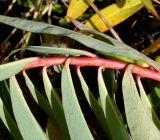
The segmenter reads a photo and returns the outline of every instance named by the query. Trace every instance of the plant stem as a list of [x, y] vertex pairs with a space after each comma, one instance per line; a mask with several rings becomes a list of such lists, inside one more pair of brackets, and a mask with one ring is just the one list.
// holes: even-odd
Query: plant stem
[[[41, 58], [37, 57], [32, 60], [34, 61], [23, 69], [24, 70], [31, 69], [31, 68], [47, 66], [48, 67], [53, 65], [64, 64], [67, 59], [71, 60], [70, 61], [70, 65], [81, 66], [81, 67], [86, 66], [93, 66], [97, 67], [102, 66], [105, 68], [120, 70], [126, 70], [129, 64], [127, 63], [125, 62], [112, 60], [96, 57], [72, 57], [58, 56], [60, 57], [55, 57]], [[134, 65], [136, 64], [130, 64], [131, 65], [132, 65], [131, 70], [132, 73], [136, 74], [141, 77], [143, 78], [147, 78], [152, 79], [158, 81], [160, 81], [160, 72], [147, 68], [145, 68], [140, 66]]]

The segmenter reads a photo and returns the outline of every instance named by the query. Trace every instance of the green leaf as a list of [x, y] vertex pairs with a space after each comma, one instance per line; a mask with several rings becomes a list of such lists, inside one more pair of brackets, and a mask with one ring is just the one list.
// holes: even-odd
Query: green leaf
[[46, 131], [47, 135], [49, 138], [49, 140], [66, 140], [66, 139], [60, 132], [57, 128], [57, 124], [55, 120], [52, 118], [48, 118], [47, 123]]
[[53, 113], [50, 106], [48, 102], [43, 96], [44, 95], [40, 94], [41, 93], [37, 90], [28, 76], [25, 71], [23, 71], [23, 75], [25, 79], [26, 84], [32, 96], [36, 102], [44, 111], [45, 112], [46, 112], [48, 116], [53, 116]]
[[140, 95], [142, 103], [146, 112], [150, 118], [151, 119], [153, 120], [159, 130], [160, 130], [160, 122], [157, 115], [156, 114], [152, 107], [151, 103], [150, 103], [148, 98], [143, 87], [140, 79], [138, 79], [138, 86], [140, 91]]
[[[5, 24], [10, 25], [23, 30], [36, 33], [43, 33], [55, 35], [60, 36], [65, 36], [73, 39], [85, 45], [85, 46], [98, 51], [104, 54], [116, 55], [120, 55], [125, 57], [130, 58], [133, 60], [142, 61], [156, 66], [160, 69], [160, 65], [151, 59], [147, 57], [139, 52], [126, 45], [126, 47], [121, 47], [117, 48], [116, 46], [112, 45], [102, 41], [98, 40], [86, 35], [80, 33], [52, 25], [47, 24], [45, 23], [33, 21], [17, 18], [0, 15], [0, 22]], [[120, 43], [119, 46], [121, 45]], [[118, 52], [117, 50], [118, 49]]]
[[92, 29], [87, 26], [76, 20], [73, 20], [72, 18], [72, 23], [79, 29], [86, 32], [91, 33], [95, 35], [97, 35], [101, 37], [102, 37], [103, 42], [107, 42], [105, 43], [115, 46], [119, 48], [120, 47], [121, 48], [125, 48], [132, 49], [132, 48], [125, 44], [121, 42], [120, 42], [117, 40], [103, 33], [96, 30]]
[[159, 84], [155, 86], [152, 92], [148, 94], [148, 97], [151, 103], [155, 110], [159, 110], [160, 106], [160, 101], [159, 103], [160, 99], [160, 84]]
[[2, 101], [0, 97], [0, 117], [3, 122], [12, 135], [16, 140], [23, 140], [21, 135], [16, 124], [9, 113]]
[[56, 91], [51, 84], [51, 83], [47, 74], [46, 67], [44, 67], [43, 70], [43, 79], [45, 91], [50, 104], [51, 108], [53, 112], [54, 118], [56, 121], [60, 129], [67, 138], [67, 139], [71, 139], [70, 138], [67, 125], [63, 109], [62, 104], [57, 92]]
[[105, 85], [102, 74], [102, 68], [100, 67], [98, 71], [98, 84], [100, 97], [103, 110], [105, 114], [106, 119], [111, 135], [113, 140], [121, 139], [124, 140], [130, 140], [130, 139], [129, 135], [121, 118], [120, 113], [119, 114], [117, 107], [116, 109], [116, 105], [113, 101], [108, 93], [108, 92]]
[[102, 108], [97, 101], [90, 90], [85, 81], [83, 77], [79, 68], [78, 67], [77, 72], [81, 85], [86, 98], [90, 106], [94, 112], [97, 119], [104, 130], [106, 134], [107, 133], [109, 136], [110, 134], [107, 123], [106, 124], [106, 119], [103, 111]]
[[137, 90], [133, 77], [131, 73], [131, 70], [128, 68], [125, 72], [122, 83], [123, 96], [125, 109], [125, 112], [128, 125], [131, 135], [134, 140], [146, 140], [144, 139], [151, 140], [158, 140], [160, 136], [160, 132], [159, 131], [153, 122], [148, 115], [142, 103]]
[[116, 85], [117, 87], [115, 78], [116, 77], [115, 74], [116, 76], [116, 71], [114, 70], [109, 69], [105, 69], [103, 73], [104, 81], [107, 88], [109, 95], [110, 93], [111, 98], [114, 98], [115, 92], [117, 88]]
[[[137, 55], [138, 58], [139, 56], [139, 59], [135, 59], [135, 57], [133, 60], [133, 57], [123, 55], [119, 53], [120, 54], [112, 53], [105, 53], [102, 51], [98, 51], [101, 53], [106, 56], [111, 58], [112, 59], [116, 59], [124, 61], [129, 63], [133, 63], [144, 67], [148, 67], [148, 64], [153, 64], [157, 66], [158, 67], [160, 67], [160, 65], [151, 59], [147, 57], [141, 53], [129, 46], [103, 33], [97, 31], [88, 27], [80, 22], [76, 21], [77, 20], [72, 20], [73, 24], [78, 28], [83, 31], [94, 34], [95, 36], [96, 37], [100, 39], [101, 41], [106, 43], [117, 47], [117, 49], [123, 50], [123, 49], [127, 51], [128, 49], [128, 52], [132, 52]], [[145, 59], [142, 59], [143, 58]]]
[[102, 74], [100, 68], [101, 70], [101, 66], [98, 70], [98, 85], [100, 97], [100, 102], [102, 106], [103, 111], [105, 115], [105, 118], [107, 114], [106, 110], [107, 112], [107, 107], [106, 109], [107, 105], [106, 104], [108, 103], [107, 98], [108, 95], [108, 100], [111, 101], [110, 97], [104, 83], [102, 76]]
[[35, 119], [30, 110], [24, 98], [21, 90], [19, 86], [15, 77], [16, 76], [12, 76], [10, 79], [10, 93], [12, 105], [13, 110], [16, 121], [19, 129], [22, 135], [23, 139], [28, 140], [36, 139], [39, 140], [44, 140], [48, 139], [41, 128], [38, 123]]
[[20, 60], [13, 62], [5, 64], [1, 64], [0, 67], [0, 81], [7, 79], [13, 75], [15, 75], [21, 71], [24, 67], [30, 63], [35, 59], [37, 58], [28, 58], [26, 59]]
[[60, 73], [61, 73], [63, 66], [62, 64], [58, 65], [54, 65], [53, 68], [55, 72]]
[[23, 50], [23, 48], [17, 48], [19, 49], [15, 49], [10, 52], [7, 56], [7, 57], [4, 58], [3, 62], [7, 61], [9, 58], [11, 56], [18, 52]]
[[3, 123], [4, 122], [0, 121], [0, 132], [1, 140], [5, 140], [5, 139], [9, 140], [13, 140], [14, 138], [6, 127]]
[[70, 132], [71, 139], [76, 140], [92, 140], [94, 139], [89, 129], [85, 120], [79, 104], [76, 95], [75, 90], [73, 84], [69, 67], [70, 66], [66, 64], [63, 69], [62, 72], [61, 86], [62, 90], [62, 102], [67, 123], [69, 130], [69, 134]]
[[3, 80], [5, 81], [0, 81], [0, 98], [2, 99], [3, 103], [9, 112], [10, 113], [12, 113], [11, 104], [11, 102], [9, 92], [9, 88], [7, 82], [8, 81]]
[[85, 55], [90, 55], [90, 53], [82, 50], [67, 48], [58, 48], [54, 47], [40, 46], [30, 46], [25, 49], [40, 53], [53, 54], [68, 55], [76, 56]]

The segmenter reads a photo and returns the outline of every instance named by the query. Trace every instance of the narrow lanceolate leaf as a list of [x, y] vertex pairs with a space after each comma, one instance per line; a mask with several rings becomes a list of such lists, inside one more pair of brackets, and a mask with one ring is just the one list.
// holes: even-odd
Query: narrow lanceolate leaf
[[108, 91], [108, 92], [113, 100], [113, 98], [114, 98], [116, 90], [117, 90], [117, 86], [116, 75], [116, 71], [109, 69], [105, 69], [103, 75], [104, 78], [103, 78]]
[[106, 110], [107, 111], [106, 107], [108, 106], [106, 104], [108, 103], [107, 99], [107, 95], [110, 101], [111, 101], [110, 97], [106, 88], [104, 84], [104, 82], [102, 76], [102, 69], [100, 68], [102, 68], [101, 66], [98, 70], [98, 85], [100, 97], [101, 104], [103, 109], [103, 111], [105, 115], [105, 118], [107, 114]]
[[12, 118], [8, 111], [4, 105], [0, 97], [0, 117], [3, 122], [7, 128], [14, 138], [14, 139], [19, 140], [23, 140], [18, 128], [16, 124]]
[[152, 107], [151, 103], [150, 103], [148, 98], [142, 85], [140, 78], [138, 80], [138, 86], [140, 91], [140, 95], [142, 103], [146, 112], [151, 119], [152, 120], [153, 120], [159, 130], [160, 130], [160, 122], [158, 117]]
[[[141, 0], [127, 0], [123, 6], [124, 7], [120, 7], [116, 4], [114, 4], [110, 5], [105, 8], [101, 10], [100, 11], [112, 27], [120, 23], [135, 13], [143, 7], [143, 2], [142, 4]], [[100, 17], [96, 14], [92, 16], [86, 23], [87, 26], [97, 29], [102, 32], [107, 31], [108, 29], [107, 27], [100, 18]]]
[[61, 87], [62, 89], [62, 101], [65, 114], [67, 123], [69, 130], [69, 134], [70, 132], [71, 139], [76, 140], [92, 140], [94, 139], [89, 129], [85, 120], [79, 104], [76, 95], [75, 90], [73, 84], [69, 67], [69, 64], [65, 64], [65, 65], [62, 71]]
[[121, 139], [124, 140], [130, 140], [130, 139], [129, 135], [121, 118], [120, 114], [117, 109], [115, 104], [111, 98], [110, 99], [110, 95], [109, 95], [104, 82], [102, 74], [102, 71], [101, 66], [98, 71], [98, 84], [100, 97], [103, 110], [105, 114], [106, 119], [108, 126], [109, 129], [113, 140]]
[[41, 93], [37, 90], [28, 76], [24, 70], [23, 73], [25, 80], [27, 86], [32, 96], [36, 102], [44, 111], [45, 112], [46, 112], [48, 116], [53, 116], [53, 113], [50, 106], [48, 102], [43, 96], [44, 95], [40, 94]]
[[86, 51], [76, 49], [64, 48], [53, 47], [41, 46], [30, 46], [25, 49], [40, 53], [53, 54], [67, 55], [76, 56], [84, 55], [88, 56], [92, 56], [94, 55]]
[[9, 89], [8, 84], [6, 80], [2, 81], [0, 81], [0, 97], [3, 102], [3, 103], [7, 109], [10, 113], [12, 112], [10, 98]]
[[55, 119], [60, 129], [66, 137], [68, 139], [70, 138], [67, 125], [63, 109], [62, 104], [57, 92], [56, 92], [51, 83], [47, 74], [46, 67], [44, 67], [43, 70], [43, 80], [46, 94], [50, 104], [51, 108], [53, 112], [54, 119]]
[[159, 84], [155, 86], [152, 92], [147, 95], [148, 98], [150, 102], [155, 110], [159, 110], [160, 106], [160, 101], [159, 103], [160, 99], [160, 84]]
[[147, 9], [156, 17], [159, 19], [160, 18], [157, 13], [157, 12], [152, 3], [152, 0], [141, 0], [144, 4]]
[[82, 75], [80, 71], [80, 67], [79, 69], [78, 67], [77, 72], [81, 85], [86, 98], [90, 106], [94, 112], [97, 119], [104, 130], [109, 136], [110, 134], [107, 123], [106, 124], [106, 119], [103, 111], [102, 108], [97, 101], [91, 92]]
[[[87, 0], [71, 0], [69, 4], [69, 6], [67, 12], [67, 17], [69, 17], [75, 19], [82, 15], [87, 9], [89, 6], [87, 2], [85, 1]], [[90, 0], [92, 2], [95, 0]]]
[[28, 140], [46, 140], [48, 139], [41, 128], [36, 120], [32, 114], [24, 98], [21, 90], [19, 86], [15, 77], [16, 76], [12, 76], [10, 79], [10, 93], [12, 105], [14, 115], [19, 129], [22, 135], [23, 139]]
[[[32, 32], [37, 33], [43, 33], [55, 35], [60, 36], [65, 36], [73, 39], [85, 45], [85, 46], [98, 51], [101, 53], [106, 54], [113, 55], [120, 55], [129, 58], [133, 60], [139, 61], [140, 60], [149, 64], [151, 64], [156, 66], [160, 69], [160, 65], [156, 63], [156, 62], [149, 58], [139, 52], [124, 44], [127, 47], [119, 47], [117, 52], [117, 46], [113, 45], [114, 44], [104, 42], [91, 37], [80, 33], [79, 32], [75, 32], [71, 30], [66, 29], [52, 25], [47, 24], [45, 23], [33, 21], [17, 18], [5, 16], [0, 15], [0, 22], [5, 24], [10, 25], [23, 30]], [[123, 46], [121, 42], [119, 46]]]
[[160, 135], [160, 131], [158, 130], [156, 126], [148, 115], [140, 99], [135, 83], [132, 75], [130, 70], [128, 68], [125, 72], [122, 83], [123, 96], [125, 109], [125, 112], [128, 125], [131, 135], [134, 140], [141, 140], [145, 139], [150, 140], [155, 140], [159, 139]]
[[18, 61], [5, 64], [0, 65], [0, 81], [7, 79], [13, 75], [15, 75], [21, 71], [24, 67], [30, 63], [35, 59], [37, 58], [28, 58], [26, 59], [20, 60]]
[[[138, 55], [143, 57], [144, 58], [145, 56], [145, 60], [140, 58], [141, 59], [131, 59], [128, 55], [127, 57], [123, 55], [112, 53], [105, 53], [102, 51], [99, 52], [103, 54], [104, 54], [113, 58], [117, 58], [118, 60], [122, 60], [129, 63], [133, 63], [139, 65], [143, 67], [148, 67], [148, 64], [151, 63], [156, 63], [154, 62], [149, 62], [150, 60], [144, 55], [140, 53], [136, 50], [121, 42], [120, 42], [117, 40], [101, 32], [99, 32], [95, 30], [88, 27], [80, 22], [76, 21], [77, 20], [72, 20], [72, 21], [76, 27], [83, 31], [94, 34], [94, 35], [99, 37], [103, 40], [102, 41], [106, 42], [111, 45], [118, 47], [120, 49], [128, 50], [128, 52], [131, 52], [136, 54], [139, 53]], [[156, 65], [158, 64], [153, 64]], [[156, 66], [159, 67], [160, 67], [160, 66]], [[151, 61], [153, 61], [152, 59]]]

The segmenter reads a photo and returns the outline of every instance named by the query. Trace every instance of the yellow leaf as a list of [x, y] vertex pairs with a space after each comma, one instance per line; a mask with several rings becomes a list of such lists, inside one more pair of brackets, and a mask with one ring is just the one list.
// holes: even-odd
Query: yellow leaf
[[156, 11], [156, 10], [153, 5], [151, 0], [141, 0], [144, 4], [144, 5], [153, 15], [159, 19], [159, 17]]
[[149, 47], [142, 50], [141, 52], [145, 55], [150, 55], [148, 54], [153, 53], [159, 49], [160, 49], [160, 38], [157, 39], [157, 40], [152, 43]]
[[160, 56], [156, 56], [155, 61], [160, 64]]
[[[112, 4], [108, 6], [100, 11], [102, 14], [106, 19], [112, 27], [120, 23], [135, 13], [143, 7], [145, 5], [140, 1], [142, 0], [127, 0], [123, 7], [120, 7], [116, 4]], [[102, 32], [107, 31], [108, 29], [101, 19], [99, 17], [97, 14], [93, 15], [86, 23], [86, 25], [90, 27], [98, 30]]]
[[[87, 9], [89, 7], [88, 3], [84, 0], [70, 0], [69, 6], [67, 12], [67, 17], [69, 17], [75, 19], [82, 15]], [[92, 2], [95, 0], [90, 0]], [[68, 19], [67, 19], [68, 21], [70, 20]]]

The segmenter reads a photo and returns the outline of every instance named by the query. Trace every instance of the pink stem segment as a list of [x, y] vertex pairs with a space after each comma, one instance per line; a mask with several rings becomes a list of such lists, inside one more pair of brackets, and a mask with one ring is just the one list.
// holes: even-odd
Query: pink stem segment
[[[55, 57], [41, 58], [33, 59], [33, 62], [24, 68], [24, 70], [25, 70], [36, 67], [41, 67], [46, 66], [48, 67], [53, 65], [64, 64], [67, 59], [71, 60], [70, 61], [69, 65], [82, 66], [98, 66], [96, 67], [103, 66], [105, 68], [115, 69], [120, 70], [125, 70], [128, 65], [128, 63], [120, 61], [111, 60], [97, 57], [73, 57], [57, 56], [59, 57]], [[147, 68], [146, 68], [132, 64], [132, 67], [131, 72], [138, 75], [138, 76], [155, 80], [160, 81], [160, 72]]]

